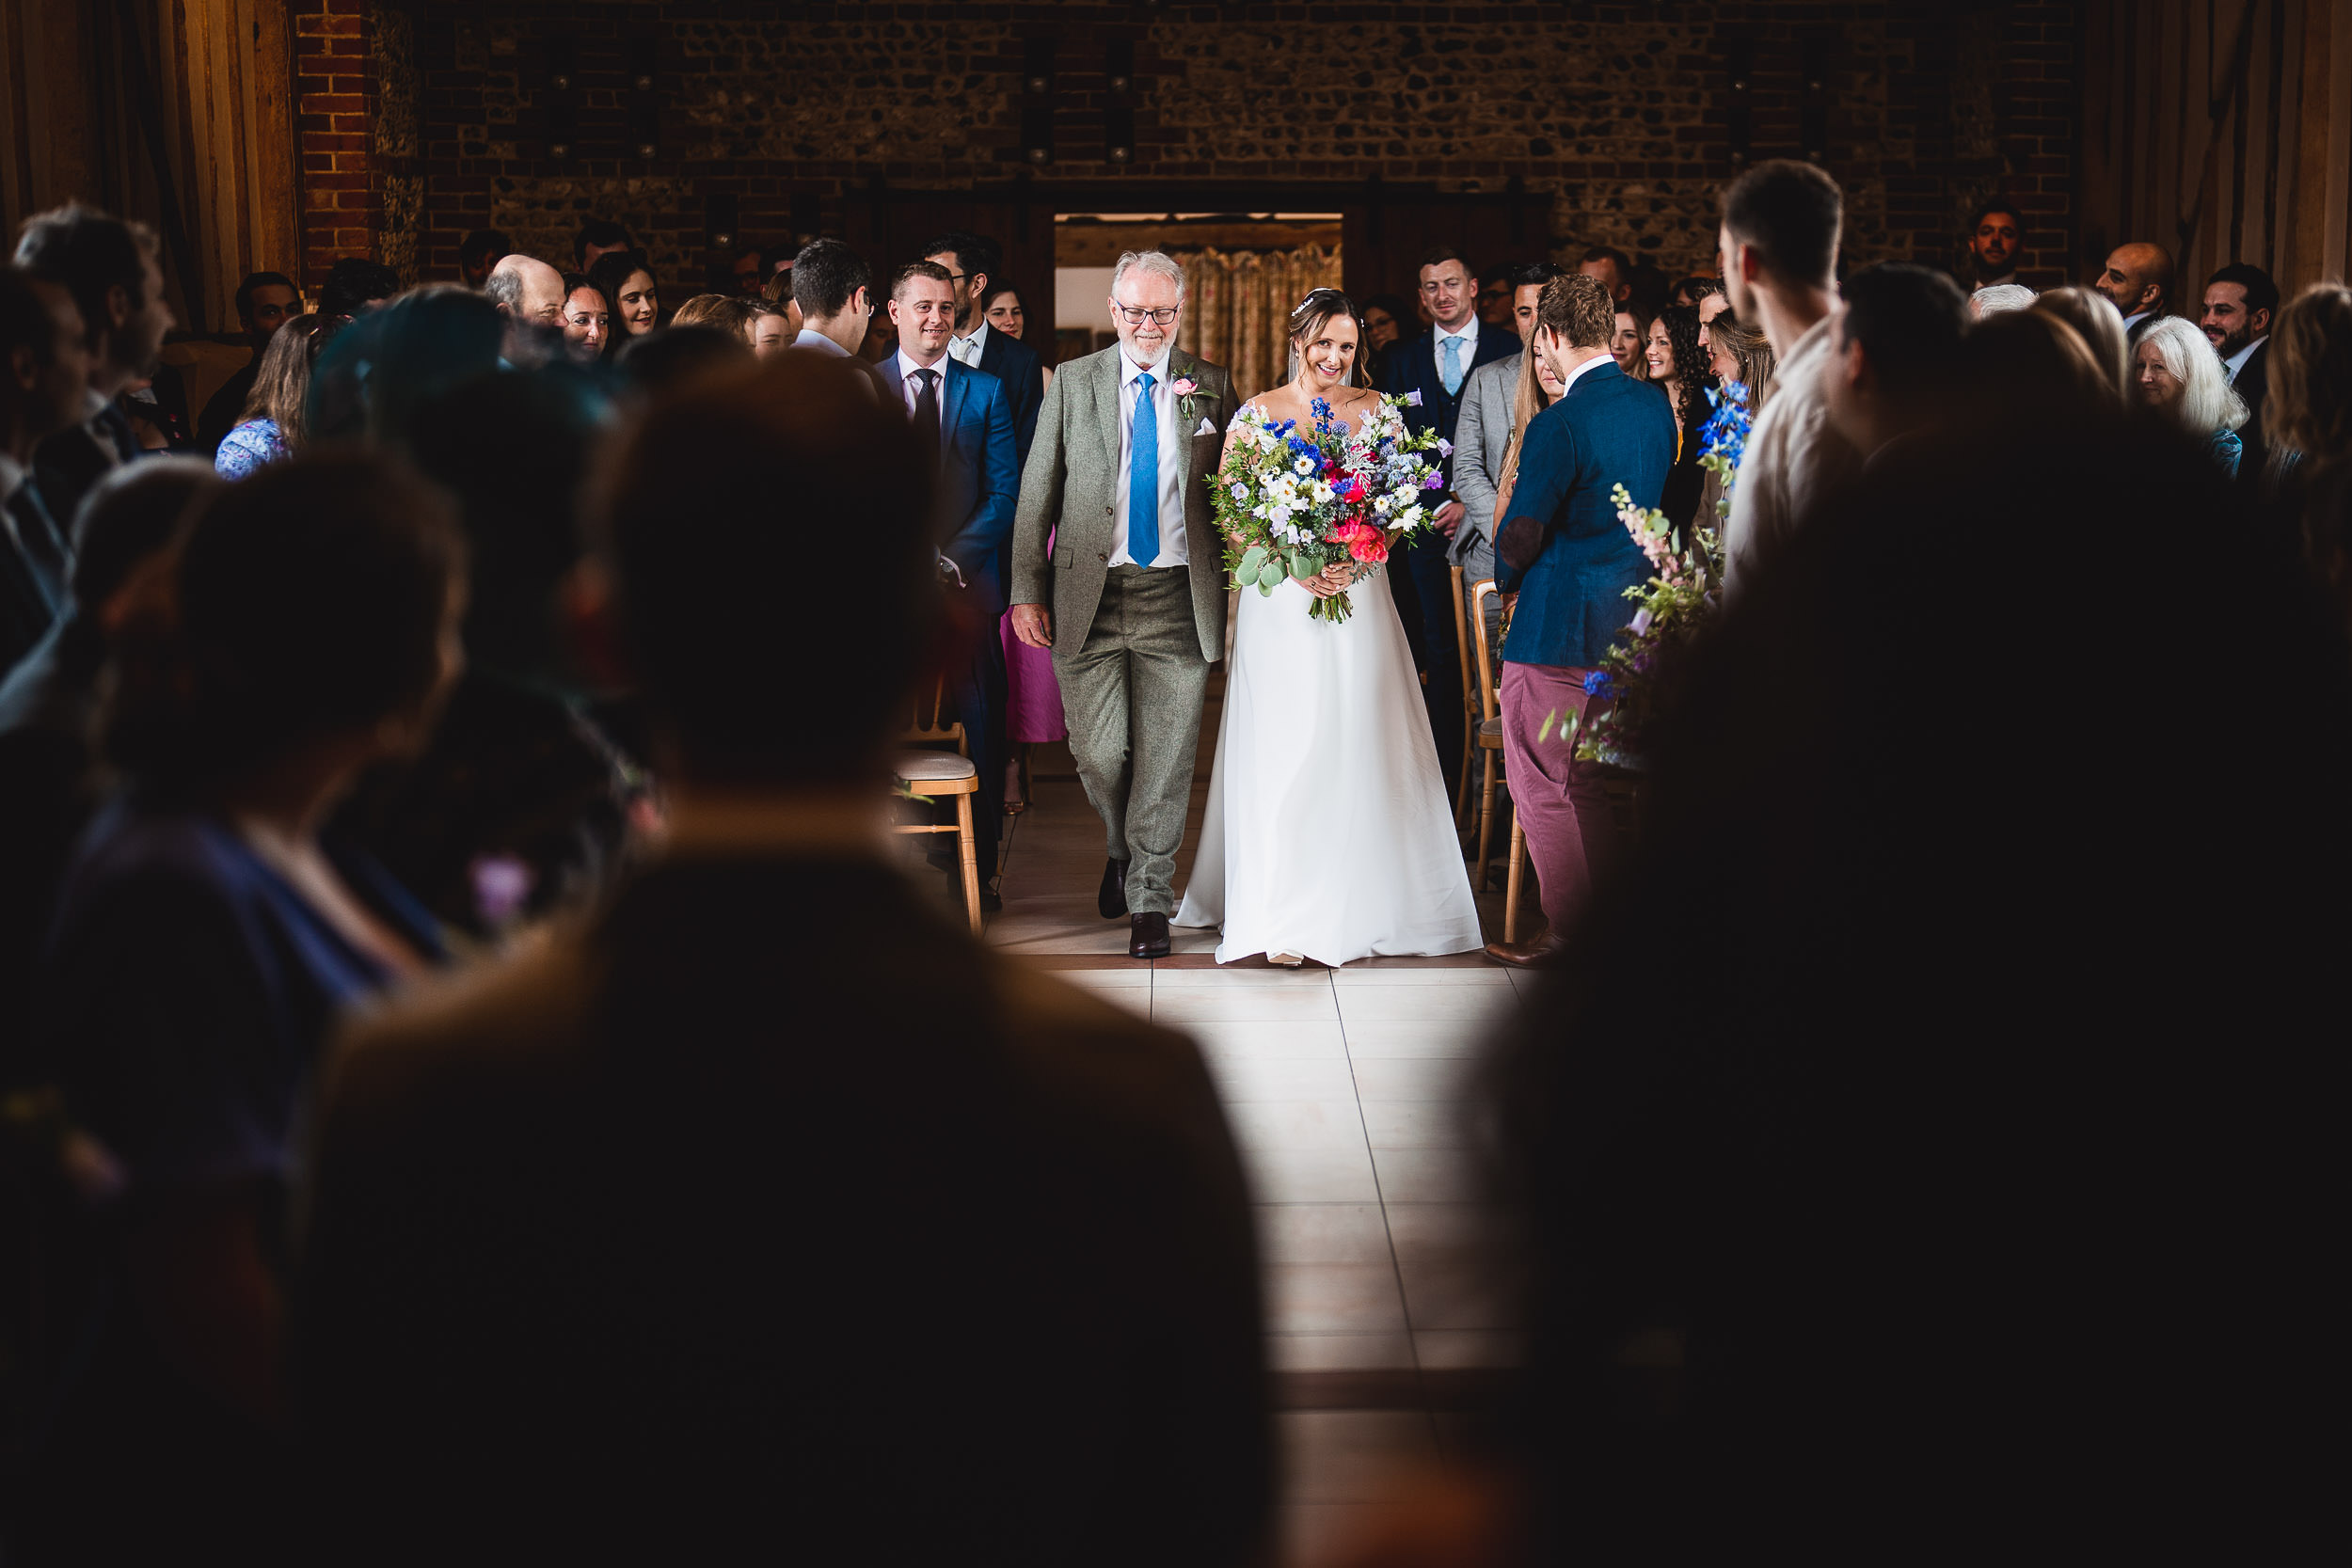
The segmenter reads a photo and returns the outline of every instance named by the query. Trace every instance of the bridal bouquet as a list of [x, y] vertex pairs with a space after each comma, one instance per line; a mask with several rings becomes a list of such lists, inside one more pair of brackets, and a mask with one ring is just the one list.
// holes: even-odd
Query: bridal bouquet
[[[1435, 531], [1434, 503], [1423, 499], [1445, 485], [1441, 468], [1422, 454], [1435, 447], [1442, 459], [1452, 448], [1432, 431], [1412, 432], [1402, 410], [1420, 404], [1416, 393], [1383, 398], [1352, 430], [1333, 419], [1330, 404], [1320, 398], [1311, 402], [1312, 429], [1299, 432], [1295, 420], [1271, 420], [1254, 410], [1240, 423], [1220, 471], [1211, 479], [1216, 520], [1228, 541], [1224, 562], [1233, 587], [1253, 587], [1267, 596], [1288, 578], [1311, 578], [1341, 561], [1378, 566], [1399, 544]], [[1310, 617], [1331, 623], [1345, 622], [1353, 609], [1343, 593], [1312, 601]]]

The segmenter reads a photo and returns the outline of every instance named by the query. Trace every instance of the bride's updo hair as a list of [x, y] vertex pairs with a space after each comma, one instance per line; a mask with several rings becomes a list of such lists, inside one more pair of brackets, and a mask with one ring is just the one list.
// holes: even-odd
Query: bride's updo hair
[[1290, 346], [1287, 379], [1295, 381], [1301, 370], [1303, 347], [1320, 337], [1327, 322], [1343, 315], [1355, 323], [1358, 333], [1358, 349], [1345, 384], [1352, 386], [1365, 386], [1365, 356], [1369, 350], [1368, 330], [1360, 311], [1345, 293], [1334, 288], [1319, 287], [1311, 290], [1287, 318]]

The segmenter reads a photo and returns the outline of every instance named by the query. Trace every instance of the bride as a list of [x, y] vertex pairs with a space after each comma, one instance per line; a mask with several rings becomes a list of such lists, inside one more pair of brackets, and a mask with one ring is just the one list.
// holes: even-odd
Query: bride
[[[1380, 569], [1350, 562], [1282, 584], [1269, 596], [1241, 593], [1205, 819], [1177, 926], [1220, 927], [1219, 963], [1263, 952], [1274, 962], [1295, 966], [1309, 958], [1334, 966], [1366, 956], [1450, 954], [1479, 949], [1483, 940], [1410, 649], [1385, 582], [1353, 596], [1355, 614], [1337, 625], [1310, 619], [1308, 600], [1338, 594]], [[1314, 400], [1327, 401], [1334, 420], [1353, 425], [1378, 405], [1377, 394], [1357, 384], [1363, 322], [1340, 291], [1318, 288], [1290, 316], [1294, 380], [1244, 406], [1234, 421], [1293, 419], [1309, 427]]]

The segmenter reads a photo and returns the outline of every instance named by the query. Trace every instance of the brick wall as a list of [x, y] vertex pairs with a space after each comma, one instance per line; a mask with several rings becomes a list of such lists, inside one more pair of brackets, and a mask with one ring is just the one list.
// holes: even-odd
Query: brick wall
[[[310, 266], [326, 256], [370, 248], [427, 277], [452, 277], [464, 231], [495, 224], [533, 253], [568, 261], [571, 231], [590, 214], [628, 222], [666, 277], [695, 277], [714, 260], [705, 245], [706, 198], [733, 196], [740, 232], [757, 238], [843, 227], [844, 199], [874, 182], [947, 190], [1032, 175], [1049, 200], [1057, 184], [1121, 185], [1147, 210], [1154, 180], [1225, 185], [1387, 182], [1548, 195], [1555, 249], [1610, 242], [1678, 270], [1712, 251], [1715, 192], [1735, 172], [1731, 58], [1750, 52], [1749, 156], [1803, 154], [1809, 49], [1822, 65], [1823, 163], [1848, 189], [1850, 255], [1950, 264], [1970, 205], [1998, 191], [2028, 216], [2025, 277], [2046, 284], [2070, 277], [2078, 5], [2023, 0], [1588, 5], [763, 4], [686, 0], [407, 0], [413, 49], [375, 50], [384, 19], [363, 0], [325, 0], [298, 23], [306, 55], [332, 68], [302, 103]], [[389, 169], [402, 162], [367, 139], [373, 106], [404, 89], [414, 92], [414, 253], [389, 254], [381, 215]], [[1021, 154], [1025, 45], [1041, 34], [1056, 40], [1054, 161], [1031, 171]], [[1104, 49], [1116, 40], [1134, 49], [1135, 153], [1124, 166], [1106, 158]], [[639, 156], [631, 105], [648, 76], [659, 126], [654, 157]], [[550, 155], [550, 112], [570, 114], [566, 157]], [[550, 82], [566, 51], [574, 75], [566, 111]]]
[[378, 103], [377, 70], [370, 35], [367, 0], [298, 0], [293, 8], [295, 131], [300, 167], [298, 190], [303, 241], [299, 277], [307, 293], [315, 290], [337, 257], [377, 255], [379, 194], [372, 129]]

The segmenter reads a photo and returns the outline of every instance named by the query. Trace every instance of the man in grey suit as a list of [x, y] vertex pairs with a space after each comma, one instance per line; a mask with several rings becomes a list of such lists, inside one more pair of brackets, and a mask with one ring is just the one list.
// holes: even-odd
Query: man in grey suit
[[1174, 350], [1186, 287], [1181, 265], [1157, 251], [1122, 254], [1114, 269], [1109, 305], [1120, 345], [1061, 366], [1044, 397], [1018, 499], [1011, 572], [1011, 625], [1025, 643], [1052, 650], [1079, 778], [1105, 827], [1109, 856], [1097, 901], [1104, 919], [1131, 916], [1130, 955], [1145, 959], [1168, 956], [1175, 860], [1184, 832], [1208, 666], [1223, 657], [1226, 598], [1221, 543], [1204, 480], [1217, 468], [1224, 430], [1238, 407], [1228, 372]]
[[[1494, 513], [1516, 414], [1516, 394], [1525, 357], [1521, 353], [1474, 369], [1466, 387], [1455, 436], [1454, 489], [1466, 511], [1450, 546], [1449, 560], [1464, 571], [1465, 610], [1470, 609], [1470, 591], [1476, 583], [1495, 577]], [[1544, 285], [1568, 270], [1555, 262], [1542, 261], [1515, 267], [1510, 277], [1514, 287], [1514, 324], [1523, 342], [1530, 341], [1535, 325], [1536, 309]], [[1499, 596], [1486, 602], [1489, 645], [1499, 658], [1501, 643], [1501, 606]], [[1465, 659], [1475, 658], [1466, 648]]]

